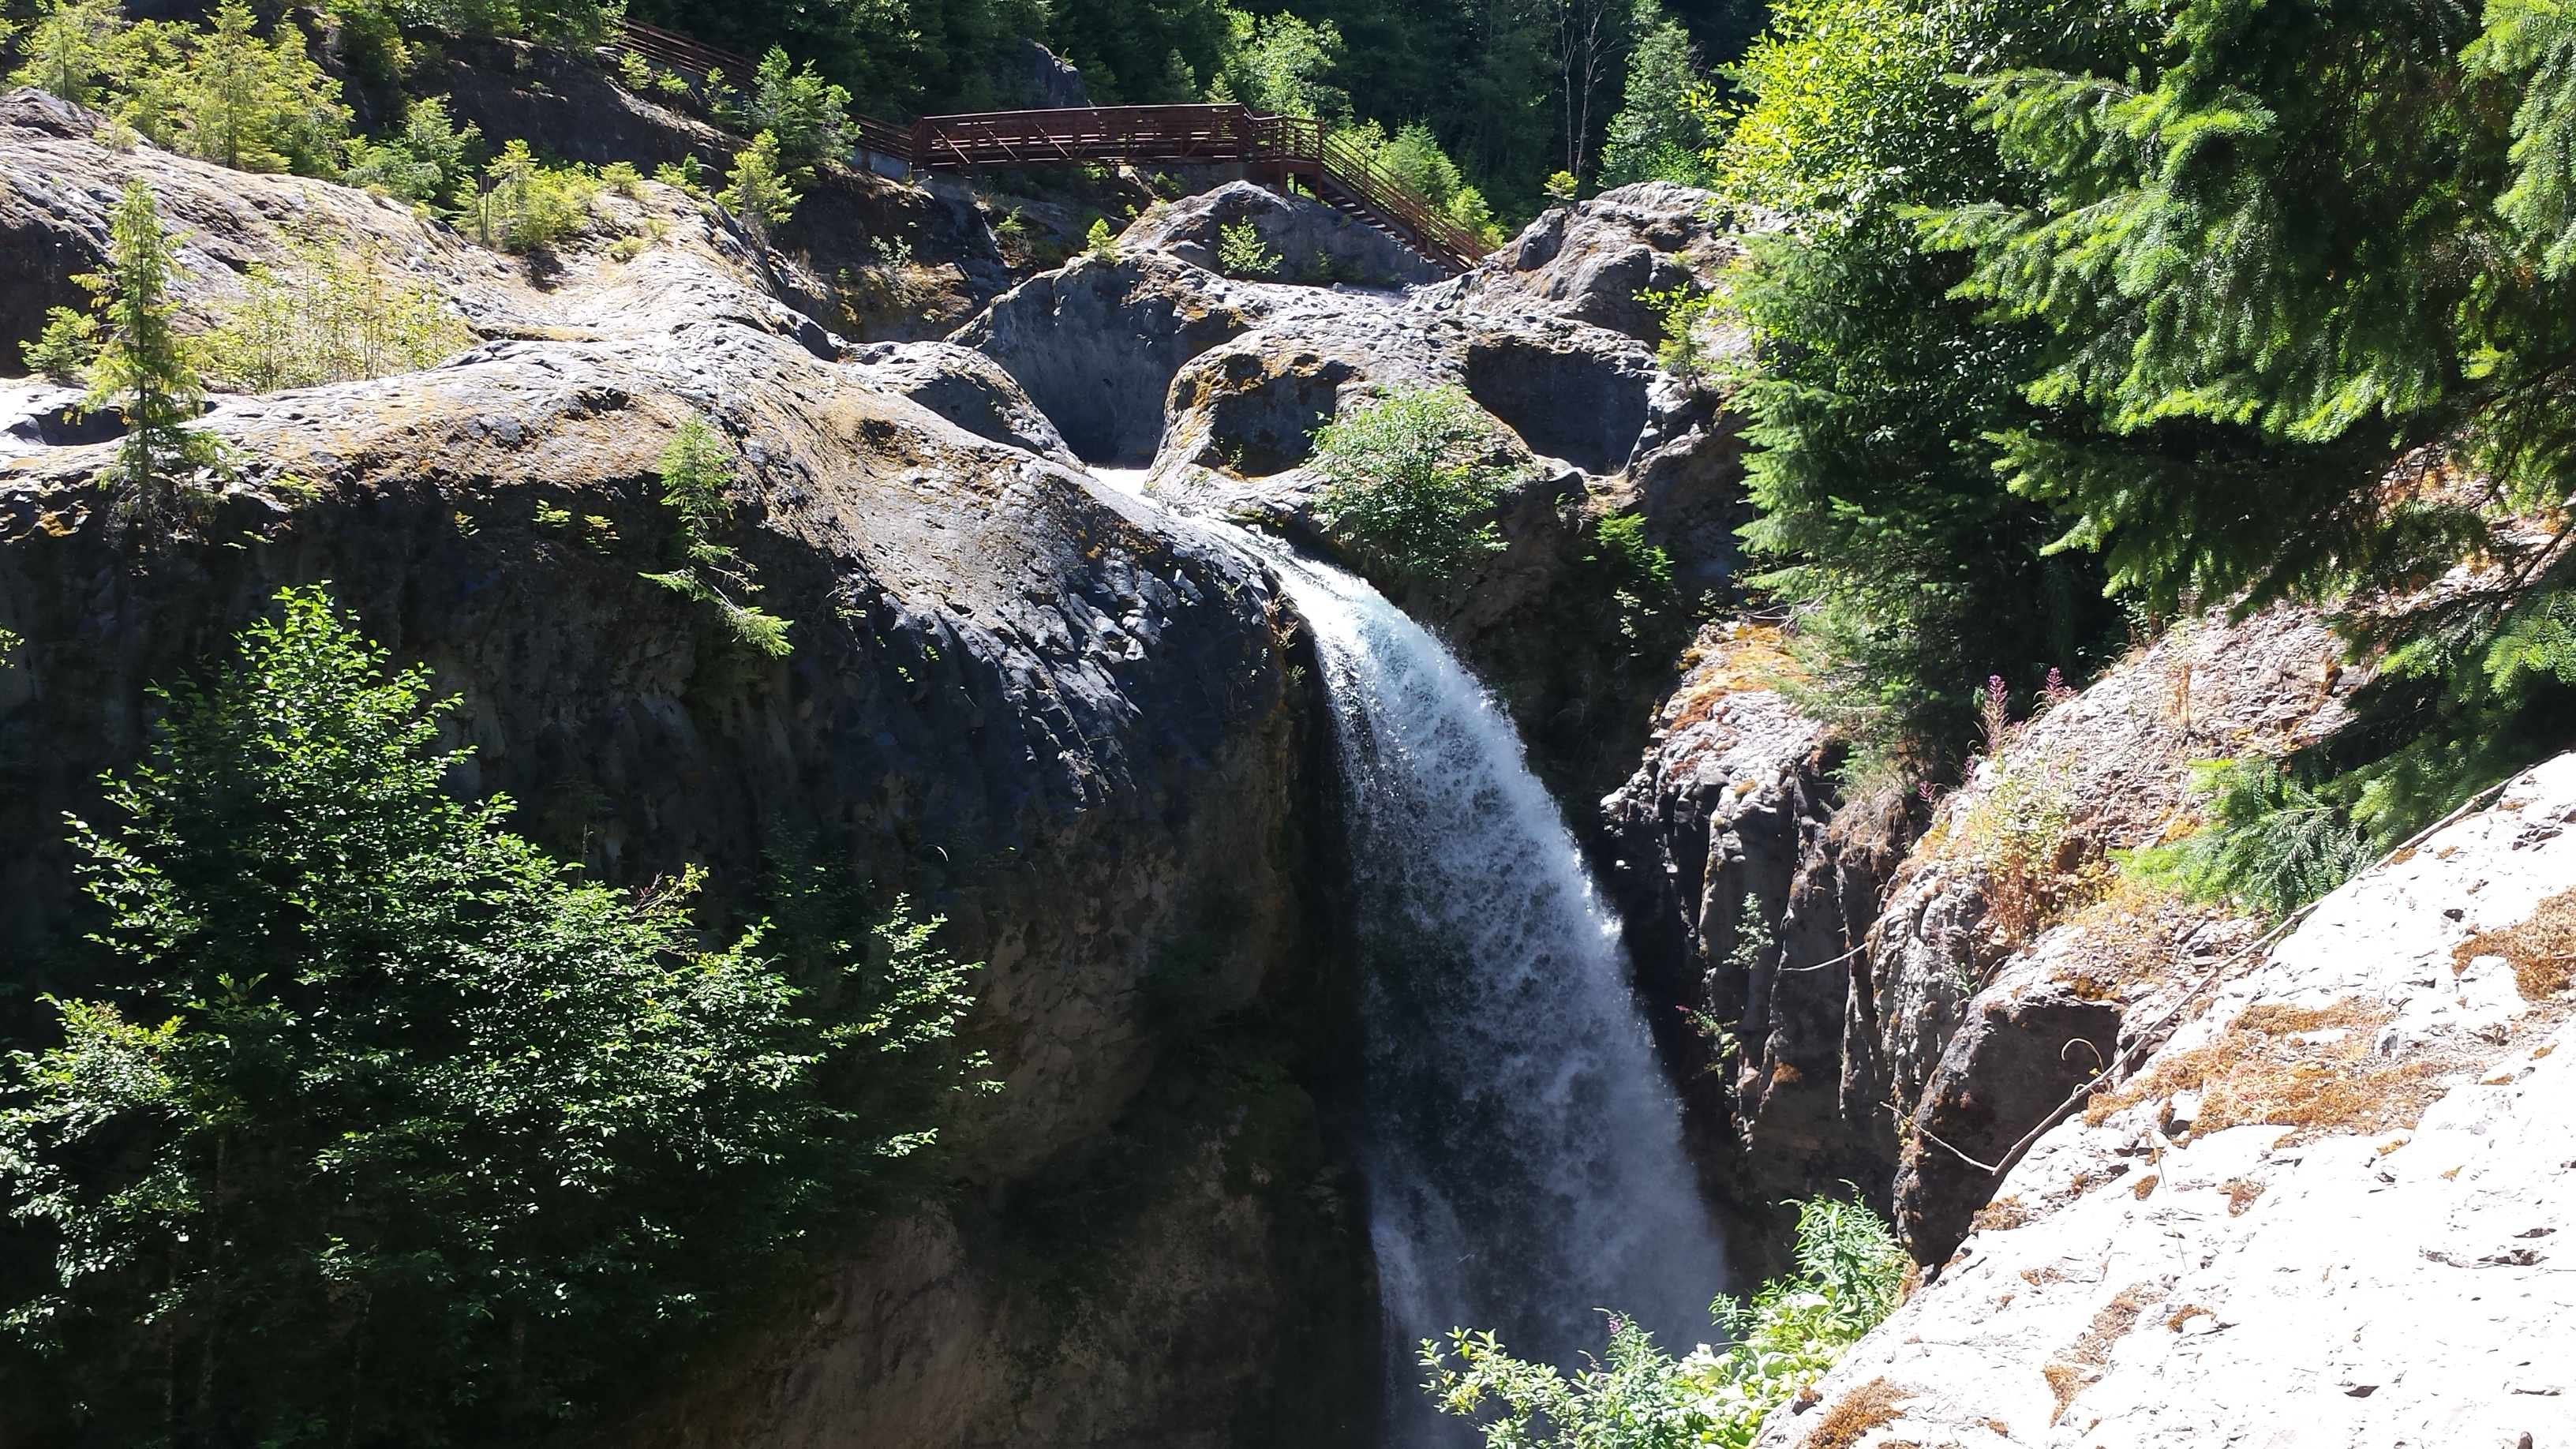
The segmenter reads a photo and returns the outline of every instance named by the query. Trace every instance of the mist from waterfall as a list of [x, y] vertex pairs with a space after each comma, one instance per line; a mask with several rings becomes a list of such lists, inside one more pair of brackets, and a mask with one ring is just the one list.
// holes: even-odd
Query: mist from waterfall
[[[1356, 954], [1365, 1074], [1354, 1107], [1383, 1318], [1386, 1449], [1427, 1449], [1480, 1442], [1467, 1422], [1442, 1418], [1421, 1388], [1418, 1343], [1458, 1327], [1495, 1329], [1512, 1354], [1573, 1367], [1605, 1345], [1607, 1308], [1633, 1316], [1677, 1353], [1712, 1336], [1707, 1306], [1724, 1285], [1721, 1246], [1682, 1144], [1680, 1107], [1664, 1076], [1632, 991], [1618, 926], [1505, 712], [1443, 644], [1358, 577], [1219, 524], [1260, 553], [1311, 630], [1332, 705], [1348, 872], [1335, 897]], [[1133, 493], [1130, 474], [1102, 480]]]

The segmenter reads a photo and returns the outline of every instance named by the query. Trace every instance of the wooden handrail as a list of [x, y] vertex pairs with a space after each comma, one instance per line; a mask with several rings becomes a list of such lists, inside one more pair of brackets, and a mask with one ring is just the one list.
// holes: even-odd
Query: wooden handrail
[[[862, 116], [854, 124], [859, 148], [917, 169], [1005, 169], [1090, 162], [1246, 165], [1281, 182], [1299, 176], [1327, 200], [1360, 211], [1377, 226], [1438, 265], [1460, 270], [1474, 266], [1482, 253], [1481, 240], [1341, 136], [1311, 118], [1258, 114], [1242, 104], [1103, 106], [922, 116], [907, 127]], [[755, 62], [666, 30], [626, 20], [614, 46], [701, 80], [717, 69], [748, 81]]]

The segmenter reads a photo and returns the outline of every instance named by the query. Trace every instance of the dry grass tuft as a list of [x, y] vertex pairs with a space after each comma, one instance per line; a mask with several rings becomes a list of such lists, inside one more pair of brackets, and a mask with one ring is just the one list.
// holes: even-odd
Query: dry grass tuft
[[2156, 1174], [2149, 1174], [2138, 1182], [2132, 1189], [2134, 1198], [2144, 1200], [2151, 1195], [2160, 1182], [2160, 1176]]
[[2223, 1184], [2222, 1189], [2229, 1201], [2229, 1216], [2242, 1216], [2265, 1190], [2264, 1183], [2244, 1178], [2237, 1178]]
[[2097, 1126], [2115, 1112], [2149, 1099], [2196, 1089], [2204, 1098], [2190, 1131], [2199, 1136], [2238, 1125], [2269, 1124], [2295, 1129], [2284, 1144], [2345, 1132], [2370, 1135], [2411, 1128], [2420, 1112], [2441, 1094], [2441, 1065], [2431, 1061], [2391, 1062], [2371, 1050], [2375, 1030], [2391, 1018], [2385, 1007], [2350, 998], [2319, 1010], [2266, 1004], [2249, 1008], [2207, 1045], [2167, 1059], [2118, 1090], [2095, 1099], [2084, 1119]]
[[2576, 980], [2576, 888], [2542, 900], [2528, 919], [2510, 929], [2481, 931], [2453, 949], [2454, 973], [2464, 971], [2471, 960], [2480, 955], [2501, 955], [2513, 963], [2517, 991], [2526, 1001], [2543, 1002], [2567, 990]]
[[2016, 1194], [1992, 1200], [1973, 1215], [1971, 1223], [1972, 1231], [2004, 1231], [2020, 1227], [2032, 1220], [2034, 1214]]
[[2084, 1333], [2042, 1370], [2057, 1402], [2050, 1423], [2054, 1425], [2085, 1386], [2099, 1376], [2093, 1372], [2106, 1362], [2113, 1346], [2130, 1331], [2156, 1289], [2144, 1282], [2125, 1289], [2096, 1313]]
[[2196, 1304], [2186, 1304], [2178, 1308], [2165, 1319], [2165, 1325], [2168, 1330], [2178, 1333], [2182, 1331], [2190, 1318], [2197, 1316], [2207, 1316], [2215, 1320], [2216, 1316], [2213, 1311]]
[[1846, 1393], [1806, 1435], [1799, 1449], [1853, 1449], [1866, 1434], [1899, 1418], [1897, 1403], [1915, 1396], [1881, 1376]]

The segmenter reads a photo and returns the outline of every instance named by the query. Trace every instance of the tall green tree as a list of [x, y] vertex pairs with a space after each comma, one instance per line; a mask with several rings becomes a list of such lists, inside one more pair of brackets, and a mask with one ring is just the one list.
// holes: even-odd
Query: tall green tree
[[110, 247], [106, 271], [78, 279], [94, 294], [99, 349], [89, 366], [86, 409], [116, 409], [127, 428], [117, 459], [117, 473], [143, 500], [148, 511], [157, 511], [184, 474], [214, 461], [214, 439], [189, 426], [204, 411], [205, 389], [190, 342], [176, 330], [173, 285], [183, 273], [173, 241], [162, 228], [152, 187], [139, 176], [127, 182], [111, 220]]
[[1658, 0], [1638, 0], [1632, 22], [1638, 37], [1628, 59], [1621, 109], [1610, 122], [1602, 151], [1599, 184], [1605, 189], [1639, 181], [1658, 180], [1699, 187], [1712, 179], [1704, 155], [1710, 144], [1702, 92], [1709, 83], [1686, 29], [1664, 11]]
[[147, 762], [108, 783], [108, 822], [74, 831], [101, 922], [97, 994], [57, 1003], [60, 1044], [12, 1054], [0, 1103], [0, 1198], [10, 1222], [0, 1269], [8, 1343], [57, 1402], [13, 1401], [12, 1426], [66, 1414], [84, 1444], [381, 1445], [526, 1442], [589, 1411], [622, 1371], [683, 1344], [848, 1210], [869, 1180], [928, 1141], [959, 1063], [942, 1046], [966, 1006], [967, 973], [899, 914], [863, 937], [803, 940], [792, 979], [760, 925], [710, 946], [694, 921], [695, 871], [630, 894], [589, 883], [504, 827], [510, 801], [458, 799], [426, 672], [399, 671], [315, 590], [285, 590], [276, 616], [242, 634], [239, 663], [161, 696], [168, 713]]
[[1996, 475], [2000, 434], [2030, 425], [2039, 410], [2023, 390], [2039, 366], [2040, 328], [1996, 324], [1954, 291], [1970, 274], [1966, 260], [1918, 244], [1916, 212], [2014, 194], [2023, 184], [1968, 115], [1970, 95], [1949, 79], [1981, 62], [2048, 1], [1786, 0], [1736, 74], [1746, 95], [1713, 162], [1726, 198], [1780, 225], [1751, 239], [1752, 265], [1725, 298], [1756, 341], [1738, 399], [1749, 417], [1749, 487], [1762, 516], [1743, 532], [1758, 569], [1749, 580], [1799, 606], [1813, 702], [1861, 740], [1871, 756], [1938, 774], [1973, 740], [1977, 690], [1992, 675], [2035, 690], [2052, 666], [2077, 676], [2108, 647], [2120, 617], [2101, 597], [2101, 576], [2089, 555], [2043, 552], [2061, 530], [2044, 504], [2009, 493]]

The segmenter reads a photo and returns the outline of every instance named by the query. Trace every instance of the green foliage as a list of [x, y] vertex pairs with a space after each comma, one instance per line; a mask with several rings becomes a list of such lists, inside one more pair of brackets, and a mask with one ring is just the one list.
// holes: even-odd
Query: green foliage
[[241, 169], [335, 176], [351, 115], [339, 100], [340, 88], [309, 56], [301, 30], [282, 19], [263, 40], [251, 11], [238, 0], [218, 5], [204, 28], [177, 22], [127, 23], [116, 5], [95, 0], [48, 0], [28, 41], [27, 60], [11, 79], [106, 111], [114, 122], [167, 149]]
[[1639, 181], [1655, 180], [1706, 187], [1712, 179], [1704, 154], [1711, 145], [1703, 107], [1692, 104], [1694, 93], [1707, 84], [1687, 32], [1663, 12], [1656, 0], [1639, 0], [1633, 23], [1639, 37], [1629, 55], [1622, 109], [1611, 119], [1602, 151], [1598, 184], [1605, 189]]
[[2179, 841], [2130, 853], [2125, 867], [2140, 878], [2177, 889], [2196, 899], [2225, 902], [2275, 921], [2326, 894], [2372, 862], [2370, 844], [2337, 807], [2313, 791], [2279, 760], [2207, 760], [2194, 766], [2194, 792], [2201, 797], [2202, 828]]
[[1094, 219], [1086, 235], [1084, 249], [1086, 255], [1103, 264], [1116, 265], [1120, 259], [1116, 233], [1111, 230], [1105, 217]]
[[1697, 623], [1676, 585], [1670, 553], [1646, 540], [1646, 519], [1633, 513], [1604, 516], [1591, 528], [1590, 547], [1580, 559], [1575, 575], [1580, 593], [1600, 600], [1611, 616], [1610, 631], [1623, 640], [1629, 657], [1650, 668], [1662, 667], [1678, 652]]
[[511, 138], [485, 169], [486, 186], [481, 191], [465, 190], [458, 195], [459, 213], [471, 215], [481, 241], [514, 252], [538, 252], [580, 235], [589, 222], [591, 204], [600, 188], [596, 177], [578, 165], [550, 165], [536, 158], [524, 140]]
[[741, 601], [760, 591], [751, 566], [717, 537], [732, 526], [734, 512], [723, 488], [737, 478], [732, 451], [712, 428], [694, 418], [683, 423], [662, 456], [659, 469], [664, 488], [660, 503], [676, 516], [680, 558], [675, 569], [642, 577], [715, 609], [733, 641], [757, 655], [783, 658], [793, 647], [786, 634], [792, 623]]
[[520, 38], [572, 48], [593, 48], [611, 39], [626, 12], [624, 0], [392, 0], [403, 22], [466, 35]]
[[1311, 470], [1326, 483], [1315, 512], [1334, 539], [1385, 565], [1402, 578], [1441, 588], [1473, 563], [1506, 547], [1491, 516], [1497, 504], [1519, 478], [1494, 462], [1500, 439], [1490, 422], [1460, 388], [1384, 392], [1368, 404], [1333, 419], [1315, 432]]
[[100, 348], [98, 319], [94, 314], [58, 306], [47, 309], [45, 324], [38, 338], [21, 347], [25, 364], [32, 371], [62, 384], [82, 380]]
[[1264, 242], [1255, 224], [1248, 218], [1242, 222], [1220, 226], [1219, 269], [1227, 277], [1263, 279], [1275, 277], [1283, 260], [1279, 253]]
[[1412, 189], [1449, 220], [1475, 234], [1487, 246], [1499, 245], [1504, 238], [1481, 191], [1470, 185], [1428, 126], [1418, 123], [1405, 125], [1390, 140], [1373, 120], [1336, 137], [1366, 161]]
[[[1973, 736], [1979, 681], [1996, 674], [2027, 692], [2052, 665], [2081, 672], [2108, 653], [2124, 620], [2100, 598], [2100, 572], [2089, 556], [2044, 553], [2061, 529], [2047, 508], [1999, 486], [1997, 435], [2029, 423], [2036, 411], [2023, 393], [2041, 342], [2032, 328], [1994, 323], [1953, 292], [1969, 271], [1961, 258], [1921, 250], [1912, 220], [1920, 207], [1951, 205], [2017, 184], [1967, 113], [1971, 96], [1947, 78], [1990, 57], [1998, 33], [2025, 36], [2015, 4], [1950, 5], [1919, 0], [1786, 0], [1735, 76], [1747, 97], [1711, 163], [1730, 202], [1783, 216], [1788, 226], [1753, 242], [1751, 264], [1719, 302], [1754, 340], [1750, 361], [1698, 364], [1733, 384], [1749, 422], [1748, 486], [1761, 515], [1743, 534], [1759, 568], [1747, 580], [1798, 605], [1806, 703], [1842, 726], [1860, 746], [1857, 758], [1928, 773], [1944, 770]], [[1687, 352], [1696, 319], [1676, 300], [1677, 352]]]
[[804, 160], [839, 159], [850, 150], [849, 90], [819, 77], [810, 62], [794, 67], [784, 49], [773, 46], [757, 65], [751, 90], [742, 107], [747, 130], [773, 135], [777, 153]]
[[789, 221], [802, 197], [790, 183], [778, 139], [765, 129], [736, 155], [734, 164], [727, 174], [727, 186], [716, 194], [716, 200], [741, 220], [757, 241], [766, 246], [771, 228]]
[[587, 1413], [646, 1355], [678, 1348], [785, 1265], [889, 1164], [928, 1143], [938, 1097], [960, 1074], [941, 1046], [967, 1006], [966, 977], [899, 908], [860, 946], [829, 942], [793, 977], [765, 955], [761, 925], [710, 949], [690, 920], [695, 870], [632, 895], [590, 884], [502, 826], [509, 801], [461, 801], [441, 785], [464, 754], [436, 749], [441, 714], [423, 670], [399, 672], [314, 590], [284, 591], [280, 616], [243, 634], [240, 664], [162, 695], [169, 713], [146, 764], [108, 782], [109, 827], [74, 824], [106, 963], [99, 997], [57, 1001], [61, 1044], [12, 1054], [0, 1127], [0, 1191], [28, 1250], [6, 1267], [7, 1334], [41, 1369], [88, 1444], [524, 1442]]
[[369, 245], [351, 246], [302, 237], [288, 242], [292, 260], [283, 271], [255, 263], [243, 277], [244, 296], [229, 308], [202, 348], [213, 378], [227, 386], [251, 393], [380, 377], [426, 368], [471, 342], [471, 333], [432, 287], [403, 282]]
[[[280, 22], [265, 42], [254, 33], [254, 16], [240, 0], [226, 0], [214, 10], [210, 28], [188, 40], [186, 70], [170, 115], [175, 124], [175, 150], [239, 169], [334, 175], [350, 114], [339, 102], [340, 87], [308, 55], [302, 35], [291, 22]], [[149, 136], [155, 132], [138, 121], [135, 127]]]
[[183, 475], [216, 462], [215, 439], [189, 426], [203, 411], [205, 390], [197, 365], [198, 349], [175, 331], [173, 285], [182, 274], [173, 240], [162, 231], [152, 188], [138, 176], [127, 183], [112, 218], [107, 271], [74, 279], [91, 292], [101, 324], [97, 332], [98, 349], [88, 366], [86, 409], [116, 408], [126, 427], [115, 472], [136, 495], [145, 514], [157, 518]]
[[460, 128], [451, 122], [444, 97], [430, 97], [406, 103], [402, 130], [384, 141], [352, 140], [341, 179], [346, 184], [376, 189], [416, 205], [433, 205], [469, 187], [479, 162], [483, 139], [479, 127], [470, 121]]
[[1229, 11], [1229, 50], [1209, 98], [1239, 101], [1259, 113], [1309, 117], [1337, 124], [1351, 120], [1349, 92], [1325, 80], [1342, 61], [1345, 46], [1339, 29], [1328, 19], [1317, 25], [1286, 11], [1258, 16]]
[[23, 45], [24, 63], [9, 77], [12, 85], [31, 85], [64, 99], [90, 105], [103, 99], [109, 86], [125, 69], [124, 47], [120, 43], [126, 26], [118, 0], [45, 0]]
[[1481, 1427], [1491, 1449], [1747, 1449], [1771, 1411], [1829, 1370], [1847, 1348], [1896, 1307], [1906, 1261], [1886, 1225], [1865, 1207], [1819, 1197], [1799, 1206], [1797, 1275], [1768, 1283], [1749, 1304], [1720, 1299], [1712, 1311], [1733, 1342], [1722, 1350], [1703, 1347], [1677, 1362], [1632, 1322], [1613, 1313], [1607, 1358], [1571, 1376], [1546, 1365], [1511, 1359], [1492, 1333], [1453, 1329], [1447, 1344], [1425, 1339], [1420, 1356], [1442, 1410], [1465, 1418], [1496, 1411]]

